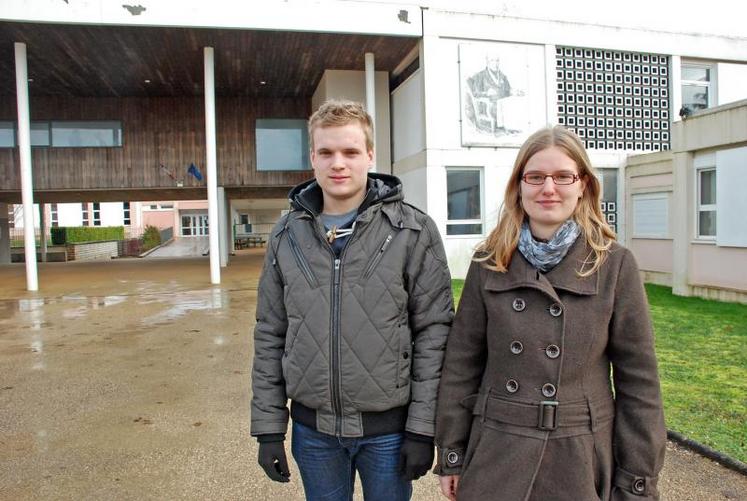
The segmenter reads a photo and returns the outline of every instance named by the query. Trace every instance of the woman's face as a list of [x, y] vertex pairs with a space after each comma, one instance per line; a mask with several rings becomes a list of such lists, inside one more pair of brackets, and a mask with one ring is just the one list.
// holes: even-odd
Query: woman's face
[[[573, 214], [585, 188], [585, 179], [575, 179], [571, 184], [557, 184], [550, 175], [554, 176], [562, 182], [564, 177], [568, 182], [574, 176], [578, 176], [579, 172], [577, 164], [560, 148], [552, 146], [534, 154], [525, 165], [520, 186], [521, 204], [528, 217], [530, 228], [535, 237], [546, 240], [551, 238], [557, 229]], [[544, 180], [538, 185], [533, 185], [525, 181], [533, 176], [537, 182], [541, 176]]]

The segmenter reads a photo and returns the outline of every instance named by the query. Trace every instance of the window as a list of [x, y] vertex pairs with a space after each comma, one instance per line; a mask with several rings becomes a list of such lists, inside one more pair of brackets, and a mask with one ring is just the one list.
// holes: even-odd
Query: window
[[310, 169], [308, 136], [306, 120], [298, 119], [256, 119], [256, 167], [258, 171], [294, 171]]
[[637, 238], [669, 238], [669, 197], [667, 193], [663, 192], [656, 193], [638, 194], [632, 196], [633, 210], [633, 236]]
[[96, 202], [94, 203], [93, 204], [93, 225], [96, 226], [101, 226], [100, 207], [100, 203]]
[[15, 147], [15, 126], [14, 122], [6, 121], [0, 121], [0, 147]]
[[447, 168], [447, 222], [446, 235], [482, 235], [483, 230], [482, 211], [482, 170], [478, 168]]
[[121, 123], [117, 121], [53, 121], [51, 125], [52, 145], [56, 147], [109, 147], [122, 146], [122, 130]]
[[[45, 147], [115, 147], [122, 146], [122, 126], [120, 121], [32, 121], [30, 125], [30, 146]], [[17, 128], [15, 122], [7, 121], [0, 121], [0, 147], [17, 147]]]
[[124, 202], [123, 205], [123, 225], [127, 225], [126, 226], [131, 224], [130, 211], [130, 202]]
[[682, 102], [682, 107], [691, 112], [707, 108], [715, 104], [712, 83], [715, 79], [715, 67], [708, 65], [699, 65], [683, 64], [681, 70]]
[[90, 226], [89, 216], [88, 205], [87, 203], [81, 203], [82, 219], [82, 225], [85, 226]]
[[697, 194], [698, 198], [697, 209], [697, 236], [700, 238], [712, 239], [716, 237], [716, 168], [706, 168], [697, 171]]
[[51, 145], [50, 126], [49, 122], [31, 122], [30, 129], [30, 142], [31, 146], [38, 146], [47, 147]]
[[54, 227], [58, 227], [59, 225], [58, 212], [58, 207], [56, 203], [52, 203], [51, 205], [50, 203], [50, 210], [51, 226]]

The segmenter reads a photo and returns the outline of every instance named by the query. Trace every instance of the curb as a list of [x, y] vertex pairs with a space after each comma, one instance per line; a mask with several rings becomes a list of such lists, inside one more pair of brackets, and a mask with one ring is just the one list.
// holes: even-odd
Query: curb
[[667, 435], [668, 439], [697, 453], [705, 457], [715, 461], [724, 466], [743, 475], [747, 476], [747, 464], [733, 458], [725, 454], [715, 450], [708, 446], [693, 440], [675, 431], [667, 430]]

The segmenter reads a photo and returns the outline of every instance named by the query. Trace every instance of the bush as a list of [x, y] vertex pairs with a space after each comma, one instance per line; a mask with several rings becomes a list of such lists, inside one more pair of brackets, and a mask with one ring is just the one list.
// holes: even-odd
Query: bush
[[142, 237], [142, 250], [146, 251], [155, 247], [161, 244], [161, 238], [159, 229], [157, 227], [150, 225], [146, 226], [146, 227]]
[[68, 243], [75, 243], [105, 241], [120, 240], [124, 239], [124, 226], [98, 227], [78, 226], [80, 227], [51, 227], [51, 237], [53, 245], [64, 245]]

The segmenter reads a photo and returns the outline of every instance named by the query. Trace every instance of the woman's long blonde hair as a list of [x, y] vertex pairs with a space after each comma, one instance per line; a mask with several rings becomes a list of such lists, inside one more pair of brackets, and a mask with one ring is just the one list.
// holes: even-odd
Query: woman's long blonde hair
[[498, 223], [484, 242], [480, 243], [475, 261], [482, 262], [487, 268], [500, 272], [506, 272], [517, 247], [522, 224], [527, 216], [521, 204], [520, 193], [520, 185], [524, 169], [529, 159], [537, 153], [550, 147], [558, 147], [577, 164], [579, 177], [587, 184], [572, 216], [581, 228], [581, 232], [591, 250], [580, 270], [577, 270], [578, 275], [584, 277], [593, 274], [604, 262], [610, 247], [615, 238], [615, 234], [605, 221], [600, 204], [600, 183], [593, 170], [587, 154], [580, 139], [572, 132], [560, 125], [541, 129], [530, 136], [519, 150], [507, 185]]

